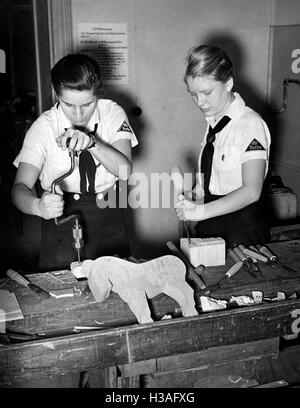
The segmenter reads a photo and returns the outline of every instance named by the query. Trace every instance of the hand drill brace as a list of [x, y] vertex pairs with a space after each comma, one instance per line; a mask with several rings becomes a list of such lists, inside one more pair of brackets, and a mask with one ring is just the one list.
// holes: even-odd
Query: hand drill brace
[[[77, 252], [78, 261], [80, 264], [80, 256], [81, 250], [84, 246], [84, 242], [82, 238], [82, 228], [79, 223], [78, 218], [76, 214], [72, 214], [65, 218], [58, 220], [56, 217], [54, 220], [56, 225], [60, 225], [74, 218], [75, 218], [75, 223], [72, 230], [73, 240], [72, 245]], [[75, 156], [77, 157], [79, 152], [75, 151], [69, 151], [69, 155], [71, 160], [71, 164], [70, 168], [68, 172], [55, 179], [52, 183], [51, 188], [51, 193], [55, 194], [56, 192], [55, 188], [57, 184], [67, 177], [72, 174], [75, 166]]]

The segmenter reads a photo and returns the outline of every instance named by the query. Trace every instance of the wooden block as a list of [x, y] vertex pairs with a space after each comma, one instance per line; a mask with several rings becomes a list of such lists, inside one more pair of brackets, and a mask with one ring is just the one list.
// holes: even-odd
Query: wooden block
[[188, 238], [180, 238], [180, 249], [186, 256], [194, 267], [201, 265], [208, 266], [216, 266], [225, 265], [226, 252], [225, 249], [225, 242], [222, 238], [219, 237], [215, 238], [191, 238], [190, 244]]

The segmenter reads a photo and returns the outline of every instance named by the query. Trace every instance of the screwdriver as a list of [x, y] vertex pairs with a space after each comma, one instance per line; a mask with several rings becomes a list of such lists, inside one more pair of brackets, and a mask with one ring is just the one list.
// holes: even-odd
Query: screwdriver
[[297, 271], [281, 263], [277, 256], [269, 250], [266, 246], [260, 245], [256, 245], [257, 249], [264, 255], [266, 256], [273, 265], [276, 264], [280, 265], [282, 267], [286, 270], [295, 273], [297, 273]]

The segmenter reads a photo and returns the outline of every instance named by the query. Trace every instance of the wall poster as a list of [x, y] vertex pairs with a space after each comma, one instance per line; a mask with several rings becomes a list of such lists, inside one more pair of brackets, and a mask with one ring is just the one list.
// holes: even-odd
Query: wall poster
[[76, 48], [78, 52], [81, 52], [91, 56], [97, 61], [100, 66], [102, 73], [104, 82], [110, 84], [117, 84], [128, 85], [128, 46], [127, 23], [78, 23], [77, 40]]

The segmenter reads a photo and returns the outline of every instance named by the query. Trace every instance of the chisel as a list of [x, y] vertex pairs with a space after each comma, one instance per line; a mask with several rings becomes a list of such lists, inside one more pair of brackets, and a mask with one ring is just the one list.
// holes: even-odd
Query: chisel
[[51, 296], [49, 293], [38, 286], [32, 283], [17, 272], [11, 269], [8, 269], [6, 273], [8, 277], [24, 286], [29, 288], [39, 295], [40, 296], [45, 299], [49, 299]]
[[245, 255], [239, 247], [235, 247], [232, 249], [228, 249], [228, 253], [232, 259], [236, 262], [238, 261], [242, 261], [244, 269], [254, 277], [257, 278], [257, 276], [256, 274], [251, 267], [251, 265], [249, 262], [249, 261]]
[[266, 246], [260, 245], [256, 245], [257, 248], [261, 253], [267, 257], [272, 264], [277, 264], [279, 265], [286, 270], [295, 273], [297, 273], [297, 271], [281, 263], [277, 256], [269, 250]]
[[228, 279], [235, 275], [243, 266], [243, 262], [241, 261], [237, 261], [234, 265], [230, 267], [230, 268], [222, 278], [215, 284], [208, 286], [207, 289], [208, 289], [212, 292], [216, 290], [220, 289], [220, 286], [223, 281]]
[[257, 272], [262, 276], [264, 276], [263, 275], [259, 266], [257, 259], [249, 254], [249, 253], [243, 244], [240, 244], [239, 247], [244, 254], [245, 254], [252, 264], [253, 265], [253, 269]]
[[265, 263], [268, 263], [268, 258], [261, 254], [262, 253], [257, 252], [256, 248], [252, 246], [248, 246], [250, 247], [248, 248], [243, 249], [243, 251], [246, 255], [250, 256], [255, 259]]

